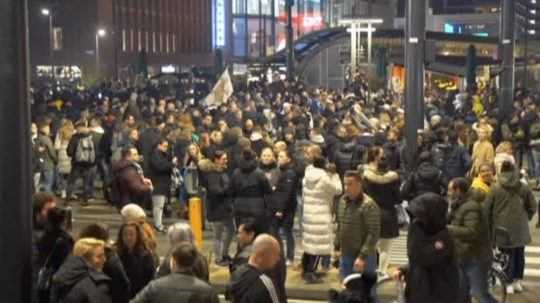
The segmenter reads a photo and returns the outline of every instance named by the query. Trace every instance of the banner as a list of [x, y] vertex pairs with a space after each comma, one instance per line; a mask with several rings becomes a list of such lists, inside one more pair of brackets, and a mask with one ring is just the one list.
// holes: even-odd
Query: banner
[[220, 105], [226, 102], [233, 93], [234, 91], [233, 85], [227, 68], [221, 76], [209, 95], [205, 99], [205, 105], [209, 107], [215, 107]]

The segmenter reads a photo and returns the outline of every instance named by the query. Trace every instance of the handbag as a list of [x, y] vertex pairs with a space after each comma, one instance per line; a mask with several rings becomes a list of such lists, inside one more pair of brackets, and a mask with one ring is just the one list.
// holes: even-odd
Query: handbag
[[396, 211], [397, 212], [398, 224], [400, 226], [404, 226], [409, 224], [410, 222], [410, 218], [403, 205], [403, 204], [407, 202], [403, 202], [403, 203], [395, 205]]
[[49, 265], [50, 261], [50, 260], [58, 245], [61, 240], [59, 237], [55, 242], [55, 243], [51, 251], [47, 257], [44, 264], [39, 270], [37, 280], [37, 290], [40, 291], [46, 291], [50, 290], [51, 286], [52, 279], [55, 272], [53, 268]]

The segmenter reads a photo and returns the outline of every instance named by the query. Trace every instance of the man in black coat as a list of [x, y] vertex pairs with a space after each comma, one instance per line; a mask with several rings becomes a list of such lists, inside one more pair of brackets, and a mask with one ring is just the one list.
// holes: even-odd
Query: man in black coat
[[214, 253], [216, 257], [216, 264], [223, 266], [228, 266], [231, 258], [228, 254], [230, 245], [234, 234], [234, 225], [232, 217], [232, 207], [229, 196], [230, 188], [230, 181], [226, 171], [228, 162], [227, 154], [223, 150], [219, 150], [214, 153], [212, 160], [204, 159], [199, 162], [199, 168], [201, 172], [201, 186], [205, 188], [207, 193], [206, 204], [206, 216], [208, 221], [212, 223], [214, 232]]
[[150, 157], [148, 165], [149, 173], [149, 177], [152, 182], [154, 189], [152, 193], [152, 204], [154, 227], [160, 232], [164, 232], [165, 228], [162, 223], [163, 211], [167, 199], [170, 195], [171, 175], [173, 168], [178, 162], [177, 157], [170, 159], [168, 152], [169, 148], [169, 142], [163, 138], [158, 140], [157, 144]]
[[406, 284], [405, 295], [407, 303], [441, 302], [439, 303], [457, 303], [460, 292], [460, 277], [455, 246], [454, 242], [446, 226], [446, 216], [448, 208], [448, 202], [440, 196], [433, 193], [425, 193], [412, 200], [407, 210], [412, 218], [409, 227], [407, 243], [407, 252], [409, 260], [409, 266], [398, 271], [397, 275], [405, 278]]
[[183, 242], [176, 247], [172, 253], [171, 263], [172, 273], [162, 278], [153, 281], [144, 288], [130, 303], [149, 303], [153, 302], [166, 303], [189, 303], [193, 302], [202, 303], [218, 303], [219, 299], [216, 291], [206, 282], [195, 277], [191, 270], [199, 254], [193, 244], [187, 242]]
[[284, 288], [284, 281], [278, 281], [263, 273], [272, 270], [277, 266], [281, 256], [279, 243], [271, 235], [263, 234], [256, 238], [253, 244], [253, 251], [247, 265], [240, 268], [234, 272], [229, 283], [226, 287], [226, 295], [234, 303], [282, 303], [286, 302], [286, 296], [283, 292]]

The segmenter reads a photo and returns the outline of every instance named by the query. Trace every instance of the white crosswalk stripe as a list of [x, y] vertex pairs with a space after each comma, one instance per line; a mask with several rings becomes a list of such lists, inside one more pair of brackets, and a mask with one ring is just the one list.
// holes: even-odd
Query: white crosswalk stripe
[[[526, 247], [525, 252], [525, 280], [529, 280], [540, 281], [540, 246], [533, 245]], [[406, 244], [407, 240], [407, 231], [401, 231], [400, 236], [392, 242], [392, 246], [390, 250], [390, 264], [394, 266], [401, 266], [407, 264], [408, 261]]]

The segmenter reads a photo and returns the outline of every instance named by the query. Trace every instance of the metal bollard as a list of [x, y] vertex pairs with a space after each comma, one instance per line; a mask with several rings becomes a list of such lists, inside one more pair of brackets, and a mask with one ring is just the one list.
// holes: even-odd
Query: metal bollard
[[189, 221], [193, 232], [195, 243], [198, 249], [202, 251], [203, 247], [203, 233], [202, 226], [203, 228], [202, 215], [202, 203], [200, 198], [195, 196], [189, 199]]

